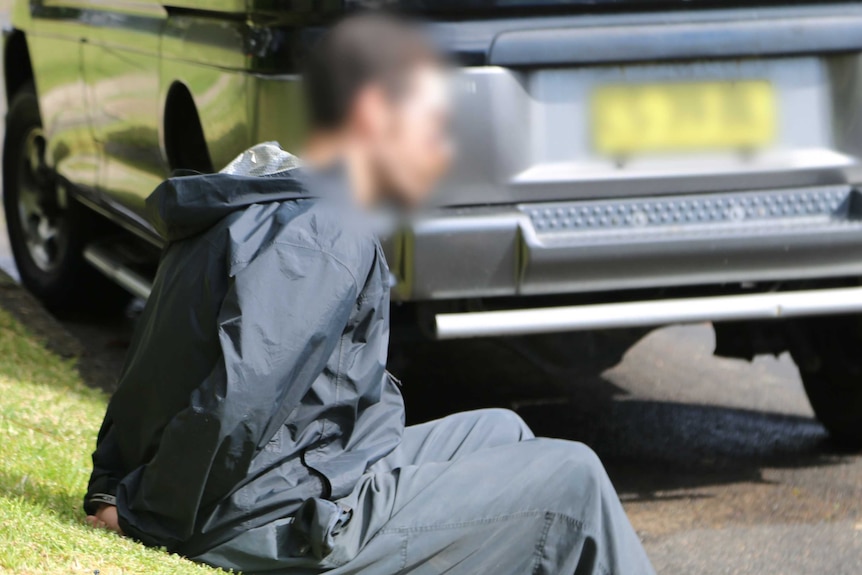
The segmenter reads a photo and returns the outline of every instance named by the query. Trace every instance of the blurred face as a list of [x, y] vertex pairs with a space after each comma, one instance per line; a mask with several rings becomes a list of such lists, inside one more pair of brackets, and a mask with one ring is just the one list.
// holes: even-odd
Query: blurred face
[[367, 142], [376, 180], [384, 197], [406, 207], [414, 207], [424, 200], [449, 168], [453, 155], [451, 136], [449, 128], [451, 109], [448, 73], [438, 65], [419, 65], [407, 76], [403, 91], [396, 97], [390, 97], [381, 92], [370, 92], [367, 103]]

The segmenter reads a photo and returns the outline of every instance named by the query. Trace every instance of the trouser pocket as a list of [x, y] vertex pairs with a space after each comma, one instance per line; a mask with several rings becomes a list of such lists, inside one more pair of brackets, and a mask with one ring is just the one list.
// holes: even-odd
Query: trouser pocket
[[296, 513], [291, 528], [291, 542], [297, 548], [293, 551], [298, 555], [313, 557], [322, 562], [329, 564], [342, 561], [346, 562], [350, 558], [333, 557], [333, 552], [336, 548], [336, 538], [343, 528], [349, 523], [353, 513], [352, 509], [346, 505], [318, 498], [312, 498], [305, 501]]

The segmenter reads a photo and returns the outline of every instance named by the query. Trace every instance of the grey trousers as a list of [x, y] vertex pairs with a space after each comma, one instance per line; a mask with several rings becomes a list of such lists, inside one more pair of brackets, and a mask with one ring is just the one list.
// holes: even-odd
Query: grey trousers
[[354, 510], [351, 520], [332, 536], [333, 551], [322, 560], [290, 554], [290, 519], [254, 529], [206, 553], [195, 560], [245, 573], [300, 574], [328, 571], [334, 575], [349, 574], [528, 574], [567, 575], [598, 574], [643, 575], [655, 573], [597, 456], [587, 446], [566, 440], [536, 439], [518, 415], [506, 410], [491, 409], [458, 414], [406, 429], [401, 447], [372, 467], [342, 504]]

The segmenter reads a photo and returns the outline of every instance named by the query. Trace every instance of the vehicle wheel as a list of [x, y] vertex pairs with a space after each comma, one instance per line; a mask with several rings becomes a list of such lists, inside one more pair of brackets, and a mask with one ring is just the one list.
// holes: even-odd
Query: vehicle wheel
[[76, 202], [69, 200], [67, 206], [59, 206], [53, 173], [45, 163], [46, 140], [43, 132], [37, 97], [33, 85], [24, 85], [12, 99], [8, 110], [3, 159], [3, 200], [11, 249], [23, 284], [50, 308], [55, 311], [81, 307], [98, 300], [100, 307], [115, 309], [125, 295], [84, 261], [83, 250], [95, 227], [95, 215]]
[[798, 366], [808, 398], [815, 413], [837, 443], [851, 447], [862, 447], [862, 352], [862, 315], [815, 318], [799, 322], [802, 343], [791, 351]]

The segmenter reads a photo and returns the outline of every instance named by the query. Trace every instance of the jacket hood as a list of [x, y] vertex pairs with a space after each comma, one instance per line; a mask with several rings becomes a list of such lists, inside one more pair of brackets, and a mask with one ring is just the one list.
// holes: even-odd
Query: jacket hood
[[303, 167], [299, 158], [282, 149], [278, 142], [270, 141], [257, 144], [241, 153], [216, 174], [202, 174], [190, 171], [179, 171], [159, 186], [146, 201], [146, 212], [151, 225], [169, 243], [201, 233], [231, 213], [253, 204], [277, 202], [329, 195], [347, 189], [342, 165], [337, 163], [327, 169], [316, 171]]
[[190, 173], [186, 175], [180, 174], [163, 181], [146, 200], [146, 209], [148, 220], [158, 233], [168, 242], [174, 242], [203, 232], [231, 213], [251, 205], [314, 197], [322, 194], [312, 194], [309, 189], [311, 176], [305, 168], [293, 168], [283, 172], [261, 176], [251, 176], [225, 173], [207, 174]]

